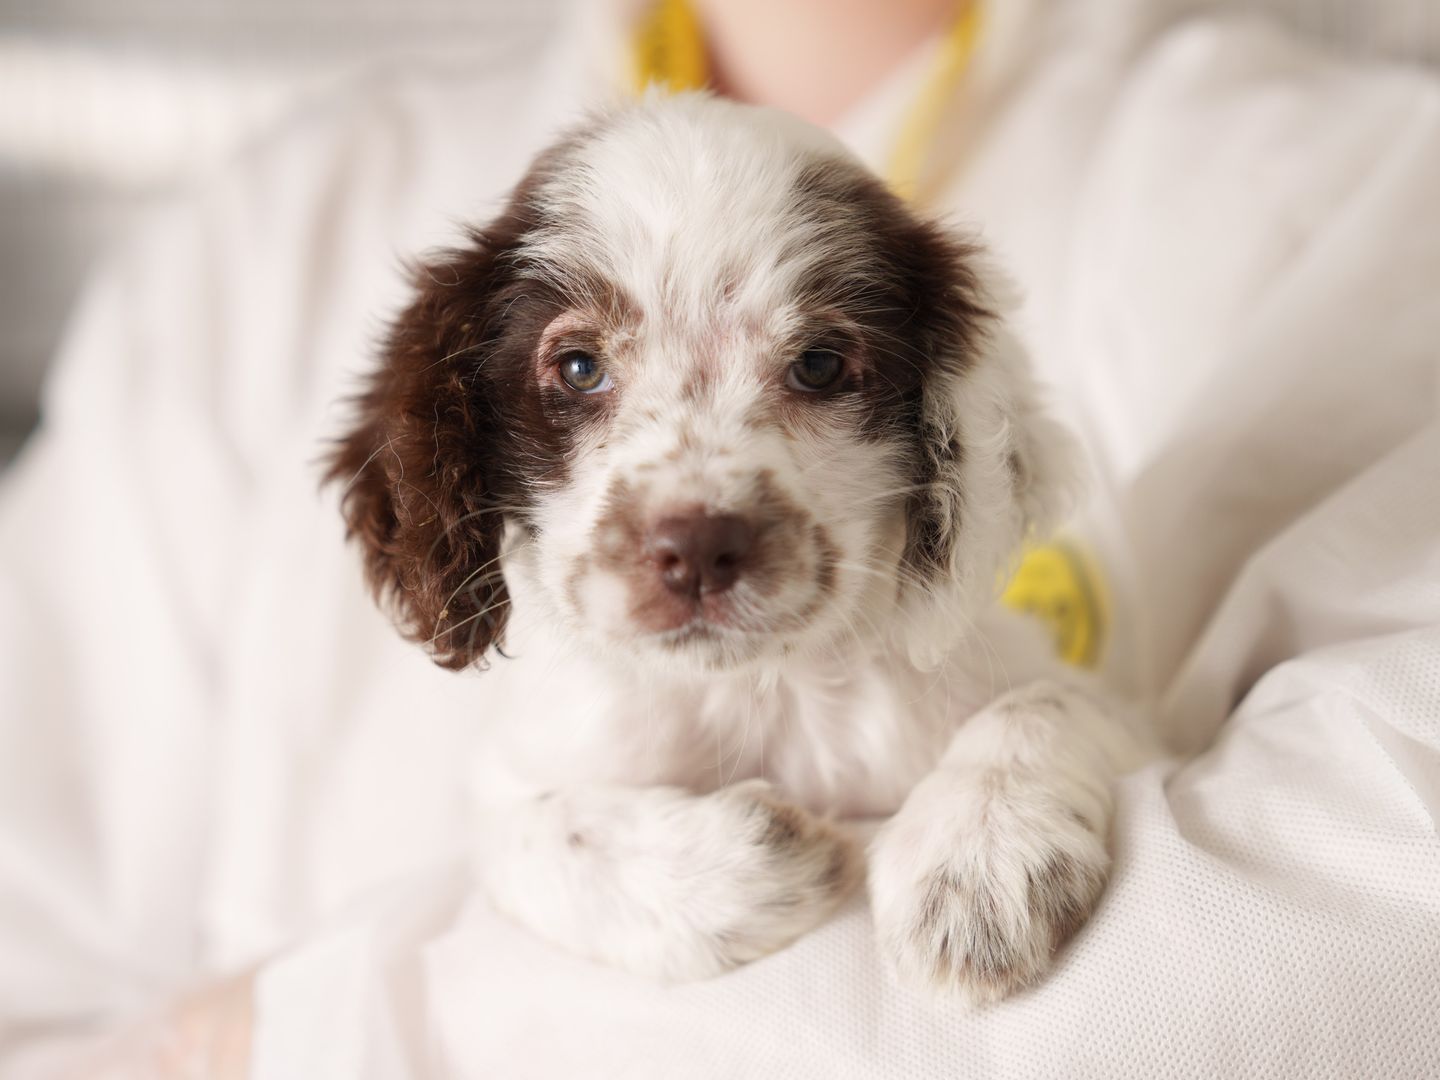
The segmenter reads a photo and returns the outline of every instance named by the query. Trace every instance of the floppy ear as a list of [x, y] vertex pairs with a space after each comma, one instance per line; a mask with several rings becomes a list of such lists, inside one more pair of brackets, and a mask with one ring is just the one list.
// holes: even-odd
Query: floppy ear
[[475, 375], [500, 331], [495, 304], [512, 273], [506, 257], [521, 229], [504, 218], [492, 230], [470, 232], [467, 245], [435, 255], [414, 269], [415, 298], [391, 326], [382, 346], [380, 366], [356, 401], [355, 425], [340, 439], [329, 460], [326, 481], [344, 484], [341, 504], [349, 535], [362, 543], [369, 584], [406, 636], [424, 645], [439, 665], [456, 670], [482, 659], [489, 647], [501, 640], [509, 601], [498, 561], [509, 487], [500, 454], [495, 404]]
[[926, 484], [916, 512], [933, 533], [929, 572], [959, 586], [970, 605], [987, 603], [1004, 584], [1027, 541], [1043, 539], [1069, 515], [1080, 483], [1080, 451], [1073, 436], [1043, 410], [1027, 352], [1003, 322], [1015, 305], [1014, 288], [973, 249], [965, 249], [964, 287], [970, 292], [970, 310], [984, 312], [984, 327], [953, 344], [968, 351], [962, 362], [937, 365], [926, 384], [921, 429]]

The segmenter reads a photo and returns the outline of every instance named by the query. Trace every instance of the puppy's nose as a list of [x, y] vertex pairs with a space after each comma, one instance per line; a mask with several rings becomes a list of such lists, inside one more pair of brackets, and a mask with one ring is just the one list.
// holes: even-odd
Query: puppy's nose
[[678, 594], [693, 596], [703, 593], [723, 592], [731, 587], [740, 575], [745, 558], [754, 545], [755, 530], [745, 519], [734, 515], [710, 515], [695, 513], [663, 518], [657, 522], [647, 538], [647, 553], [656, 566], [666, 587]]

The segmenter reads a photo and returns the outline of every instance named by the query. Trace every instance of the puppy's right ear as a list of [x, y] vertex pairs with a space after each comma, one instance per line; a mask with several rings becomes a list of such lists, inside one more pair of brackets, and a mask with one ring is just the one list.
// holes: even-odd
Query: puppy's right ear
[[482, 661], [490, 645], [501, 642], [509, 601], [498, 561], [511, 484], [499, 456], [496, 391], [479, 376], [486, 357], [503, 335], [505, 297], [513, 288], [512, 251], [528, 225], [519, 198], [491, 229], [470, 232], [465, 245], [436, 254], [413, 269], [414, 299], [393, 323], [383, 343], [380, 366], [357, 399], [355, 421], [330, 455], [325, 481], [343, 484], [341, 505], [350, 536], [361, 542], [369, 584], [406, 636], [424, 645], [439, 665], [455, 670]]

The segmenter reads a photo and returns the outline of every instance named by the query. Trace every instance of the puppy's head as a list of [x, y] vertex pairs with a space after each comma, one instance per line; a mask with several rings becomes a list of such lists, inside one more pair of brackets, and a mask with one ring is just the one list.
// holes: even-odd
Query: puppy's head
[[371, 584], [391, 601], [401, 626], [447, 667], [465, 667], [502, 642], [513, 598], [592, 648], [721, 668], [832, 646], [848, 637], [913, 633], [918, 609], [946, 599], [972, 604], [990, 595], [1022, 538], [1056, 510], [1064, 436], [1037, 412], [1023, 358], [1004, 332], [975, 250], [913, 214], [827, 136], [779, 114], [695, 95], [660, 99], [592, 121], [541, 156], [497, 220], [418, 268], [415, 299], [392, 328], [380, 367], [332, 461], [330, 477], [345, 482], [344, 513], [365, 548]]

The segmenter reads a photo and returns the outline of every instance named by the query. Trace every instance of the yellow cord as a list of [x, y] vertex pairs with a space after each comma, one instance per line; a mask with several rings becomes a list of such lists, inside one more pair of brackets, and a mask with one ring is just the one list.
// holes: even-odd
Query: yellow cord
[[[1050, 628], [1062, 659], [1079, 666], [1093, 666], [1099, 661], [1108, 624], [1108, 605], [1102, 578], [1088, 556], [1071, 541], [1029, 546], [1000, 598], [1008, 607], [1038, 616]], [[935, 64], [903, 124], [889, 162], [888, 178], [893, 190], [909, 201], [922, 201], [921, 174], [957, 88], [969, 70], [983, 29], [980, 0], [962, 0], [963, 7], [941, 45]], [[687, 0], [657, 0], [637, 27], [633, 41], [634, 88], [639, 92], [654, 84], [675, 92], [702, 88], [709, 82], [709, 70], [701, 25]]]
[[908, 201], [918, 201], [921, 172], [933, 146], [957, 87], [969, 71], [982, 30], [982, 8], [978, 0], [963, 0], [960, 12], [941, 44], [935, 63], [914, 104], [907, 114], [890, 158], [887, 177], [892, 189]]
[[638, 94], [653, 84], [674, 92], [704, 88], [709, 79], [708, 62], [700, 23], [689, 3], [684, 0], [658, 0], [641, 19], [634, 34], [632, 45], [633, 87]]
[[1089, 556], [1071, 541], [1062, 539], [1048, 544], [1028, 546], [1012, 578], [1001, 594], [1002, 603], [1014, 610], [1031, 614], [1041, 619], [1051, 631], [1059, 656], [1073, 665], [1093, 668], [1099, 661], [1108, 625], [1108, 607], [1101, 577]]

